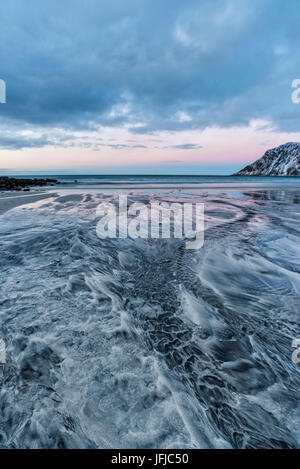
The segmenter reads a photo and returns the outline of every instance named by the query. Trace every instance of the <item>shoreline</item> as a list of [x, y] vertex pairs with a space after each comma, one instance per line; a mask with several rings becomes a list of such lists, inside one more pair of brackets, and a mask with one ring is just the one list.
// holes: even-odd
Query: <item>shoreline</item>
[[[216, 182], [190, 183], [133, 183], [129, 184], [123, 183], [116, 183], [112, 184], [102, 183], [98, 183], [64, 184], [62, 183], [59, 188], [55, 188], [55, 192], [85, 191], [83, 192], [99, 190], [110, 191], [114, 192], [118, 190], [124, 190], [132, 192], [136, 190], [140, 191], [163, 190], [210, 190], [235, 190], [240, 191], [241, 189], [254, 190], [300, 190], [300, 177], [298, 181], [292, 184], [285, 182], [278, 184], [274, 182], [236, 182], [220, 183]], [[53, 187], [48, 189], [52, 191]]]
[[136, 183], [128, 184], [124, 183], [106, 184], [62, 184], [58, 187], [51, 187], [43, 188], [43, 190], [32, 193], [21, 195], [19, 191], [7, 191], [0, 193], [0, 217], [6, 212], [19, 206], [39, 201], [40, 200], [52, 197], [54, 194], [61, 195], [81, 193], [110, 192], [114, 193], [118, 191], [132, 193], [136, 192], [163, 191], [179, 192], [189, 190], [194, 191], [206, 191], [210, 190], [214, 192], [219, 191], [225, 192], [230, 191], [240, 192], [245, 191], [287, 190], [292, 191], [300, 189], [300, 177], [299, 184], [295, 184], [282, 183], [279, 185], [275, 183], [266, 183], [265, 181], [261, 183], [242, 182], [230, 183], [196, 183], [192, 184], [184, 183], [162, 183], [158, 184], [144, 183]]

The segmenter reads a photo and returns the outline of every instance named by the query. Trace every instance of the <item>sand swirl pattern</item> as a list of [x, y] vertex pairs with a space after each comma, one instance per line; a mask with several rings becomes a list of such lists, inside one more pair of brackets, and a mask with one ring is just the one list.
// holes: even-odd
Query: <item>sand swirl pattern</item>
[[[1, 398], [0, 419], [0, 447], [23, 448], [185, 448], [296, 448], [300, 446], [299, 423], [299, 366], [291, 361], [293, 337], [300, 337], [300, 307], [299, 193], [275, 191], [251, 191], [241, 195], [186, 192], [163, 194], [165, 201], [197, 201], [205, 203], [206, 217], [205, 245], [200, 251], [187, 251], [182, 240], [125, 239], [101, 240], [96, 235], [96, 208], [100, 201], [116, 199], [116, 195], [83, 193], [75, 195], [58, 196], [9, 211], [1, 217], [0, 333], [7, 343], [7, 364], [0, 367]], [[161, 194], [132, 194], [129, 201], [162, 200]]]

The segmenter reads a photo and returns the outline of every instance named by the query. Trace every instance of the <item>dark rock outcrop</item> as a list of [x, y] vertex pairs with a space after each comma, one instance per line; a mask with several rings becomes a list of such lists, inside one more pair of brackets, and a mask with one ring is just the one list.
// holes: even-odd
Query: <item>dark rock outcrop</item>
[[7, 177], [2, 176], [0, 179], [0, 191], [18, 190], [16, 191], [27, 189], [30, 187], [43, 187], [49, 185], [56, 184], [60, 183], [55, 179], [48, 179], [50, 178], [43, 179], [39, 178], [31, 179]]

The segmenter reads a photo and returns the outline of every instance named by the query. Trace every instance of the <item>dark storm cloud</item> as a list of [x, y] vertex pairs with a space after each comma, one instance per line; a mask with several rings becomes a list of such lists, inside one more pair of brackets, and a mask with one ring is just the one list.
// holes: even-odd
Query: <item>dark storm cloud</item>
[[44, 134], [40, 136], [18, 132], [15, 128], [13, 131], [5, 129], [0, 133], [0, 149], [15, 150], [19, 150], [25, 148], [40, 148], [48, 146], [53, 146], [63, 148], [68, 148], [76, 146], [82, 148], [89, 148], [98, 150], [103, 147], [117, 150], [128, 149], [144, 149], [149, 148], [145, 145], [139, 144], [133, 144], [131, 145], [119, 143], [114, 144], [108, 143], [102, 143], [102, 139], [98, 139], [91, 136], [89, 141], [83, 136], [79, 137], [73, 134], [58, 135], [54, 133]]
[[0, 149], [15, 150], [19, 150], [25, 148], [40, 148], [48, 146], [65, 147], [75, 146], [75, 142], [80, 146], [86, 146], [90, 145], [90, 142], [85, 141], [84, 137], [80, 138], [76, 138], [72, 133], [62, 133], [58, 134], [53, 132], [47, 134], [43, 133], [23, 130], [18, 129], [16, 125], [13, 125], [11, 129], [0, 120], [0, 126], [1, 130], [0, 135]]
[[[271, 119], [281, 130], [299, 130], [300, 108], [292, 104], [290, 97], [292, 80], [300, 76], [299, 31], [300, 7], [298, 0], [248, 0], [190, 0], [186, 2], [175, 0], [112, 0], [106, 3], [95, 0], [44, 0], [11, 1], [1, 3], [0, 10], [1, 23], [0, 34], [0, 78], [5, 79], [7, 86], [7, 104], [0, 106], [0, 113], [5, 120], [45, 127], [60, 127], [66, 129], [79, 129], [126, 125], [134, 133], [152, 133], [159, 130], [174, 130], [199, 129], [213, 125], [222, 127], [247, 124], [251, 119]], [[19, 148], [23, 143], [16, 140], [14, 148]], [[32, 145], [42, 145], [44, 137], [40, 142], [36, 140]]]
[[18, 150], [24, 148], [41, 148], [45, 146], [49, 145], [50, 142], [48, 141], [47, 137], [43, 137], [35, 138], [27, 136], [13, 136], [0, 136], [0, 148], [8, 150]]

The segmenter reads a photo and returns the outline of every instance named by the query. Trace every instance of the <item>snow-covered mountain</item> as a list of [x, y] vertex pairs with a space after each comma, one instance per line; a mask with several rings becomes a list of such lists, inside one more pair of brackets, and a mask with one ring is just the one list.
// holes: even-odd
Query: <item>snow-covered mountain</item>
[[238, 172], [234, 175], [241, 176], [300, 176], [300, 143], [287, 143], [276, 148], [268, 150], [264, 155], [264, 156], [259, 159]]

